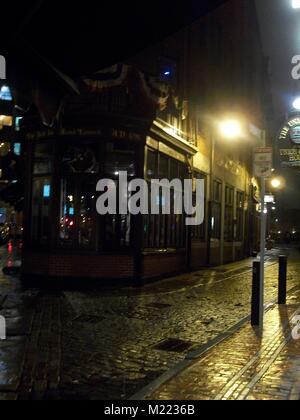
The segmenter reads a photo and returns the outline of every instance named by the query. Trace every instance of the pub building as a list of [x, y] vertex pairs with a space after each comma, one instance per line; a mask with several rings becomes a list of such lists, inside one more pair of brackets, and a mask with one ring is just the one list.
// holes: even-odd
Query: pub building
[[[33, 107], [24, 116], [20, 135], [24, 145], [23, 149], [26, 165], [26, 202], [24, 210], [24, 229], [23, 276], [29, 276], [89, 279], [98, 279], [102, 281], [141, 284], [145, 281], [170, 275], [233, 262], [249, 256], [259, 247], [259, 190], [257, 181], [253, 176], [253, 147], [260, 146], [264, 134], [269, 132], [271, 109], [271, 99], [265, 59], [262, 52], [259, 31], [253, 30], [258, 24], [253, 1], [244, 0], [230, 0], [210, 14], [184, 29], [122, 63], [81, 78], [75, 83], [66, 77], [60, 84], [68, 87], [68, 92], [59, 103], [48, 101], [55, 89], [43, 95], [35, 90]], [[130, 178], [142, 178], [150, 183], [152, 179], [204, 179], [206, 188], [205, 201], [205, 222], [200, 226], [189, 228], [185, 227], [185, 215], [152, 215], [146, 216], [98, 215], [96, 209], [97, 198], [96, 185], [103, 178], [118, 180], [120, 171], [127, 171]], [[217, 126], [229, 113], [242, 120], [243, 138], [232, 141], [220, 138]], [[62, 73], [54, 71], [57, 78], [63, 78]], [[158, 197], [161, 209], [165, 203]], [[233, 14], [236, 18], [232, 25]]]
[[[241, 192], [235, 192], [234, 187], [224, 186], [224, 210], [222, 184], [216, 177], [213, 182], [213, 197], [210, 233], [206, 217], [205, 223], [200, 226], [189, 228], [185, 227], [185, 215], [151, 215], [147, 216], [115, 215], [99, 216], [96, 210], [97, 193], [96, 186], [100, 179], [112, 179], [118, 182], [119, 172], [126, 171], [130, 179], [141, 178], [151, 183], [151, 179], [205, 179], [207, 191], [210, 167], [204, 173], [206, 159], [199, 152], [196, 141], [171, 125], [163, 117], [186, 119], [188, 112], [185, 105], [175, 93], [172, 86], [151, 77], [129, 65], [120, 64], [81, 80], [80, 94], [66, 96], [51, 129], [42, 124], [40, 115], [31, 111], [23, 118], [21, 135], [24, 139], [26, 170], [25, 240], [23, 258], [23, 276], [58, 277], [107, 280], [133, 281], [140, 285], [143, 281], [198, 268], [211, 264], [221, 264], [220, 243], [223, 210], [225, 219], [224, 234], [228, 241], [222, 250], [222, 263], [245, 257], [247, 242], [242, 241], [246, 220], [244, 187], [248, 183], [250, 192], [250, 176], [244, 168], [233, 162], [217, 162], [214, 175], [224, 177], [224, 165], [228, 164], [227, 171], [234, 183], [240, 183]], [[206, 216], [209, 209], [206, 190]], [[235, 222], [237, 241], [233, 242]], [[234, 223], [234, 205], [237, 209]], [[163, 201], [158, 198], [162, 210]]]
[[115, 215], [99, 216], [96, 210], [97, 193], [96, 186], [99, 180], [106, 178], [118, 181], [119, 172], [126, 171], [129, 178], [156, 179], [186, 179], [192, 176], [192, 159], [197, 151], [197, 147], [155, 116], [166, 111], [178, 114], [182, 112], [182, 105], [169, 85], [157, 82], [131, 66], [121, 64], [97, 73], [91, 78], [83, 79], [80, 88], [80, 95], [66, 97], [56, 123], [49, 129], [42, 125], [40, 116], [31, 114], [23, 118], [22, 129], [27, 167], [26, 172], [27, 192], [25, 214], [25, 242], [23, 260], [23, 275], [32, 275], [111, 279], [132, 279], [151, 278], [185, 270], [187, 262], [187, 234], [185, 224], [185, 215], [151, 215], [147, 216]]

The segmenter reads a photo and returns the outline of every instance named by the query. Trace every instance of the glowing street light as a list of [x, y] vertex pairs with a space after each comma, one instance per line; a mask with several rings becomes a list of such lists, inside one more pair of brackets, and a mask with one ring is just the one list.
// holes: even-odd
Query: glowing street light
[[[299, 97], [295, 99], [293, 103], [293, 108], [298, 111], [300, 110], [300, 97]], [[300, 0], [299, 1], [300, 3]]]
[[271, 185], [274, 189], [279, 189], [282, 185], [282, 181], [278, 178], [274, 178], [273, 180], [272, 178]]
[[220, 132], [224, 138], [233, 139], [240, 137], [242, 134], [242, 130], [241, 125], [238, 121], [234, 120], [226, 120], [228, 121], [221, 122], [220, 125]]
[[292, 0], [292, 8], [296, 9], [300, 8], [300, 0]]

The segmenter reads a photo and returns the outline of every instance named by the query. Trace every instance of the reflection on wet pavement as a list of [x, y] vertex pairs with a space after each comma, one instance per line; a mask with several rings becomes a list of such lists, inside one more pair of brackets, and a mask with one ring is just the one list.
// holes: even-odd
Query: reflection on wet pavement
[[[49, 292], [30, 289], [23, 290], [17, 277], [0, 275], [0, 315], [7, 317], [8, 341], [0, 344], [2, 364], [0, 368], [1, 375], [0, 398], [7, 394], [13, 397], [14, 388], [18, 382], [18, 399], [42, 399], [53, 398], [76, 399], [126, 399], [183, 360], [188, 352], [214, 339], [249, 315], [252, 276], [251, 269], [251, 259], [216, 269], [203, 270], [196, 273], [186, 274], [149, 285], [139, 290], [132, 288], [123, 289]], [[266, 302], [273, 301], [277, 293], [278, 268], [275, 262], [280, 250], [276, 250], [268, 256], [266, 275]], [[288, 285], [290, 289], [299, 285], [298, 276], [300, 265], [299, 254], [290, 257]], [[22, 250], [9, 247], [0, 249], [1, 263], [9, 261], [15, 264]], [[24, 341], [27, 347], [24, 353]]]

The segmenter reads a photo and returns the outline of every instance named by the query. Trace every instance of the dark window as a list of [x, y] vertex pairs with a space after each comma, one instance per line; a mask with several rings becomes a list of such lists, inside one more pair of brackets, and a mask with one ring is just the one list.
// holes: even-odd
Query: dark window
[[237, 192], [236, 214], [236, 239], [239, 241], [243, 241], [244, 233], [244, 212], [245, 202], [244, 193], [240, 192]]
[[33, 171], [34, 175], [44, 175], [51, 174], [53, 170], [53, 157], [54, 151], [53, 144], [50, 142], [46, 142], [44, 143], [37, 143], [34, 148], [34, 166]]
[[136, 175], [135, 158], [135, 151], [131, 144], [124, 141], [118, 142], [108, 142], [106, 146], [105, 174], [107, 176], [110, 178], [114, 178], [118, 177], [121, 171], [128, 173], [128, 177], [133, 177]]
[[234, 188], [230, 187], [231, 186], [226, 186], [225, 191], [225, 210], [224, 231], [224, 240], [228, 242], [229, 242], [233, 241], [233, 232], [234, 210]]
[[88, 180], [88, 179], [81, 180], [77, 177], [71, 177], [61, 181], [61, 197], [60, 220], [60, 225], [59, 244], [64, 248], [70, 248], [91, 249], [95, 248], [96, 230], [96, 199], [95, 190], [96, 180], [92, 179]]
[[[116, 215], [108, 215], [104, 216], [104, 241], [103, 245], [105, 250], [117, 250], [123, 248], [127, 248], [130, 246], [131, 232], [131, 215], [122, 215], [118, 214]], [[119, 195], [118, 180], [115, 181], [117, 192], [117, 209], [119, 206]], [[127, 198], [129, 201], [129, 193]]]
[[[201, 225], [193, 227], [192, 232], [192, 237], [194, 240], [201, 241], [205, 241], [206, 235], [206, 224], [205, 219], [204, 221]], [[205, 189], [206, 187], [206, 176], [202, 174], [197, 173], [193, 176], [197, 179], [201, 179], [205, 181]], [[196, 196], [194, 193], [194, 201], [193, 205], [196, 206]], [[204, 204], [205, 206], [205, 210], [206, 208], [206, 200]], [[206, 217], [206, 212], [205, 215]]]
[[149, 149], [147, 151], [147, 163], [146, 174], [146, 178], [151, 180], [157, 178], [158, 172], [158, 154], [155, 152]]
[[62, 149], [62, 164], [64, 173], [93, 174], [99, 173], [98, 152], [97, 144], [92, 143], [88, 143], [84, 144], [80, 143], [74, 143], [72, 144], [65, 144]]
[[51, 238], [51, 230], [50, 213], [51, 209], [52, 187], [53, 154], [54, 152], [53, 145], [50, 141], [46, 143], [36, 143], [34, 147], [34, 151], [33, 155], [34, 159], [33, 166], [33, 172], [34, 174], [32, 184], [32, 203], [31, 226], [31, 242], [35, 245], [49, 246]]
[[51, 188], [51, 179], [47, 177], [39, 177], [33, 179], [32, 192], [32, 207], [31, 230], [31, 239], [34, 244], [41, 245], [48, 245], [51, 238], [51, 232], [50, 211], [50, 205], [52, 193]]
[[220, 181], [214, 180], [213, 183], [213, 192], [212, 211], [211, 226], [212, 234], [212, 238], [216, 239], [220, 239], [221, 237], [221, 228], [222, 206], [222, 184]]
[[[165, 204], [161, 193], [157, 200], [160, 206], [160, 215], [148, 215], [144, 216], [144, 249], [168, 249], [166, 248], [176, 249], [183, 248], [185, 243], [185, 234], [184, 215], [174, 215], [174, 202], [175, 192], [172, 188], [170, 192], [171, 202], [171, 215], [162, 215], [162, 209]], [[152, 179], [167, 179], [171, 181], [178, 178], [184, 180], [187, 176], [187, 169], [185, 165], [174, 159], [149, 149], [147, 153], [148, 156], [147, 161], [146, 175], [149, 181]], [[149, 182], [149, 201], [151, 204], [151, 183]], [[157, 162], [159, 167], [157, 172]]]

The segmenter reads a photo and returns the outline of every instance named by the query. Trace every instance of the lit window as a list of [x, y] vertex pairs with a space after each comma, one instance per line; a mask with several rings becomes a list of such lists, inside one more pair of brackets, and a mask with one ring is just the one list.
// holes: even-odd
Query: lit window
[[46, 198], [50, 198], [51, 192], [51, 186], [49, 185], [44, 185], [43, 193], [43, 197]]
[[0, 129], [3, 126], [7, 126], [11, 127], [13, 123], [13, 120], [11, 116], [1, 115], [0, 116]]
[[19, 143], [15, 143], [14, 146], [14, 154], [20, 156], [21, 154], [21, 144]]
[[16, 117], [15, 123], [15, 127], [16, 131], [20, 131], [20, 123], [23, 118], [24, 117]]
[[10, 88], [7, 86], [2, 86], [0, 90], [0, 100], [7, 101], [11, 101], [13, 100]]

